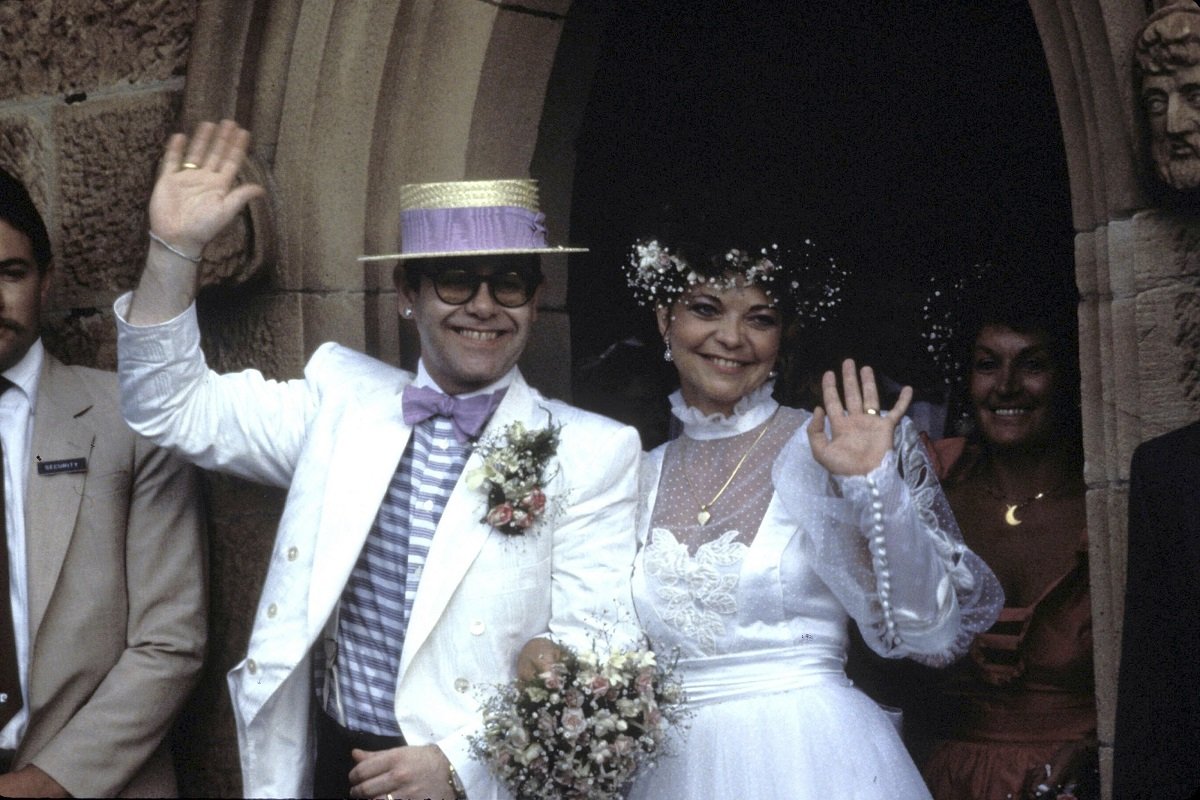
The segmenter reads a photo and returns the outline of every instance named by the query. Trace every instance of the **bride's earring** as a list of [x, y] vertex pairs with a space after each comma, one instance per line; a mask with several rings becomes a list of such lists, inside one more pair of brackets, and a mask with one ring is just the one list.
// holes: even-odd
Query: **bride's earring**
[[411, 319], [413, 316], [413, 309], [410, 307], [406, 307], [401, 315], [406, 319]]
[[669, 337], [664, 337], [665, 349], [663, 355], [664, 361], [669, 362], [673, 362], [673, 356], [670, 342]]

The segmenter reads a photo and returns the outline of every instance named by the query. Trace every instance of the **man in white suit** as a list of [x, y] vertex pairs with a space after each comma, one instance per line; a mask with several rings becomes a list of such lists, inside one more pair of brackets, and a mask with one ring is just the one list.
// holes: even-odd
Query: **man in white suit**
[[[393, 254], [402, 316], [415, 321], [423, 346], [416, 376], [331, 343], [316, 350], [301, 379], [274, 383], [255, 371], [219, 376], [204, 366], [192, 303], [199, 252], [260, 188], [234, 184], [250, 135], [229, 121], [199, 126], [190, 140], [177, 134], [168, 143], [150, 205], [151, 250], [137, 291], [117, 301], [123, 410], [134, 429], [203, 466], [290, 489], [246, 657], [230, 674], [246, 796], [487, 797], [504, 793], [484, 767], [469, 756], [469, 736], [480, 728], [480, 693], [515, 676], [517, 652], [530, 638], [585, 647], [607, 636], [615, 646], [631, 641], [628, 575], [633, 556], [639, 444], [635, 430], [543, 397], [526, 385], [515, 365], [535, 320], [541, 275], [537, 259], [547, 248], [532, 181], [465, 182], [408, 186], [402, 204], [403, 253]], [[477, 441], [503, 448], [521, 431], [551, 430], [560, 425], [556, 450], [543, 460], [542, 481], [521, 497], [490, 495], [468, 478], [482, 463]]]

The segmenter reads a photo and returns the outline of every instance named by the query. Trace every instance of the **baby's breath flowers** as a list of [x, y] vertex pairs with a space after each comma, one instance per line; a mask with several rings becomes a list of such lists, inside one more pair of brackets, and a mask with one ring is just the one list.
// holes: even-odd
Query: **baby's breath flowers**
[[652, 650], [617, 651], [604, 660], [593, 651], [580, 652], [564, 649], [564, 658], [529, 682], [514, 681], [483, 702], [484, 731], [471, 740], [472, 755], [486, 764], [518, 800], [608, 800], [621, 797], [639, 771], [653, 764], [656, 757], [663, 754], [669, 729], [684, 719], [683, 691], [670, 666], [660, 664]]
[[637, 303], [650, 307], [668, 306], [690, 289], [702, 285], [725, 291], [740, 285], [759, 286], [781, 311], [793, 312], [799, 326], [828, 322], [840, 301], [849, 273], [831, 257], [820, 257], [812, 238], [806, 238], [798, 247], [786, 248], [774, 243], [757, 249], [730, 248], [714, 258], [714, 262], [697, 267], [655, 239], [639, 240], [632, 247], [625, 267], [626, 279]]

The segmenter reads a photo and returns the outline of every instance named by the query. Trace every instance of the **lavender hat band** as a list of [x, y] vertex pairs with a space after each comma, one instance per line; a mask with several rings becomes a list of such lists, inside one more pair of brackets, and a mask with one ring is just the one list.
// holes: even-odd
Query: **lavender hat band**
[[499, 254], [545, 254], [586, 252], [585, 248], [546, 245], [545, 217], [539, 210], [537, 182], [529, 178], [405, 184], [400, 187], [400, 203], [401, 253], [359, 256], [359, 261], [396, 260], [450, 256], [475, 256]]
[[405, 254], [416, 256], [423, 253], [525, 250], [546, 248], [544, 214], [520, 207], [500, 206], [408, 210], [401, 213], [401, 238]]

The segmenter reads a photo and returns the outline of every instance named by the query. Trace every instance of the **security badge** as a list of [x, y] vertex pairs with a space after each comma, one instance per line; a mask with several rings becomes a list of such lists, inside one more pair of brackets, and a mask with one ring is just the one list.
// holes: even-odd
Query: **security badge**
[[37, 471], [39, 475], [49, 475], [79, 473], [87, 473], [87, 459], [84, 457], [75, 458], [50, 461], [43, 461], [39, 460], [37, 464]]

